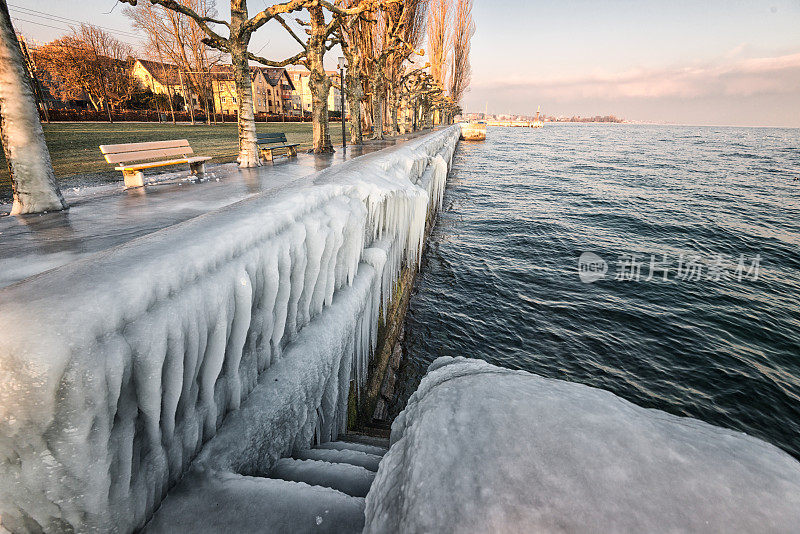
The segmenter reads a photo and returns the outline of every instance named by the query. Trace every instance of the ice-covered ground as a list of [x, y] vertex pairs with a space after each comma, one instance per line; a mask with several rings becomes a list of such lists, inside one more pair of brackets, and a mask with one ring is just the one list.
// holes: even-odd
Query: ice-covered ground
[[33, 214], [20, 217], [3, 216], [12, 206], [0, 204], [0, 288], [45, 271], [121, 244], [256, 195], [264, 196], [294, 188], [302, 188], [314, 173], [379, 149], [382, 145], [356, 146], [327, 155], [299, 154], [296, 158], [284, 159], [257, 168], [239, 169], [235, 163], [217, 165], [209, 164], [203, 180], [188, 176], [188, 170], [171, 167], [169, 171], [153, 175], [148, 171], [148, 188], [124, 190], [119, 171], [112, 171], [113, 182], [88, 180], [83, 186], [66, 188], [62, 191], [71, 208], [67, 211]]
[[604, 390], [497, 367], [478, 360], [439, 358], [434, 362], [406, 408], [393, 424], [390, 451], [384, 458], [366, 501], [366, 533], [473, 532], [631, 532], [797, 532], [800, 527], [800, 463], [783, 451], [759, 439], [694, 420], [636, 406]]
[[210, 483], [248, 475], [263, 476], [279, 458], [316, 441], [333, 440], [344, 427], [349, 386], [362, 384], [375, 340], [380, 303], [387, 301], [402, 264], [419, 262], [428, 208], [439, 206], [459, 129], [454, 127], [321, 171], [302, 186], [255, 196], [51, 270], [0, 290], [0, 489], [0, 519], [11, 531], [130, 531], [143, 525], [167, 492], [193, 466], [191, 477], [207, 476]]

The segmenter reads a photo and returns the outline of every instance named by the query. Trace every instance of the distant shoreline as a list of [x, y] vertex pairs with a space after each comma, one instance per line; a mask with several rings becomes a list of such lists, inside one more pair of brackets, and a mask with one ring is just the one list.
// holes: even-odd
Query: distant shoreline
[[689, 127], [712, 128], [757, 128], [786, 129], [795, 130], [800, 129], [800, 126], [770, 125], [746, 125], [724, 124], [698, 124], [676, 123], [659, 123], [653, 122], [627, 121], [619, 122], [589, 121], [545, 121], [544, 125], [561, 124], [596, 124], [619, 125], [652, 126], [676, 126]]

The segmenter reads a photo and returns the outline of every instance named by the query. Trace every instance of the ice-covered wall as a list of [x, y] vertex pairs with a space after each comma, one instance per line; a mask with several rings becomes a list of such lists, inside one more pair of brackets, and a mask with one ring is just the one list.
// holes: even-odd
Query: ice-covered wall
[[0, 521], [11, 531], [130, 531], [141, 526], [195, 457], [202, 466], [245, 473], [265, 471], [274, 459], [315, 439], [332, 439], [344, 428], [350, 378], [363, 383], [369, 354], [375, 340], [380, 304], [390, 297], [393, 281], [403, 264], [419, 261], [428, 209], [438, 207], [459, 133], [455, 126], [318, 173], [306, 183], [275, 195], [255, 197], [40, 275], [0, 291]]
[[773, 445], [738, 432], [716, 427], [697, 420], [637, 406], [603, 390], [494, 366], [480, 360], [442, 357], [434, 361], [422, 382], [392, 427], [390, 451], [383, 459], [366, 500], [366, 533], [427, 533], [434, 532], [505, 533], [552, 532], [588, 533], [715, 532], [797, 533], [800, 525], [800, 462]]

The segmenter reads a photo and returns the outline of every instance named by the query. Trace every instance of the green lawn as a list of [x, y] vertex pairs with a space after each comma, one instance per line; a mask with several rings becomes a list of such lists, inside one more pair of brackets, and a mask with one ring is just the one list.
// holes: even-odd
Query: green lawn
[[[75, 175], [105, 173], [111, 180], [115, 171], [121, 180], [121, 173], [113, 170], [114, 165], [106, 163], [99, 151], [98, 145], [178, 139], [187, 139], [197, 154], [213, 156], [216, 163], [234, 161], [237, 153], [237, 126], [233, 123], [206, 125], [143, 123], [53, 123], [43, 125], [55, 172], [60, 184], [68, 186], [71, 181], [77, 181]], [[311, 123], [277, 123], [257, 123], [257, 132], [285, 132], [289, 142], [301, 143], [300, 150], [310, 148], [312, 139]], [[11, 195], [10, 178], [4, 156], [0, 152], [0, 199], [8, 199]], [[331, 123], [331, 135], [333, 144], [341, 143], [341, 123]]]

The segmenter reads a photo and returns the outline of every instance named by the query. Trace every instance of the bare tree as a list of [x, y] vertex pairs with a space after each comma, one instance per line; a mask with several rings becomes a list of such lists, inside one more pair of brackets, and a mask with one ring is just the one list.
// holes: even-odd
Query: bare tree
[[456, 0], [453, 27], [453, 50], [451, 68], [451, 73], [449, 81], [449, 94], [456, 104], [460, 103], [471, 80], [471, 67], [469, 59], [471, 47], [471, 39], [475, 31], [475, 26], [471, 15], [473, 0]]
[[391, 125], [393, 134], [399, 132], [398, 116], [400, 111], [404, 65], [413, 54], [424, 55], [424, 51], [417, 49], [422, 45], [425, 35], [426, 21], [428, 4], [427, 0], [406, 0], [401, 6], [397, 4], [389, 5], [387, 11], [394, 11], [393, 16], [400, 21], [395, 30], [399, 33], [398, 41], [402, 44], [394, 49], [387, 59], [386, 69], [387, 87], [387, 111], [390, 115]]
[[[178, 71], [169, 73], [179, 77], [180, 90], [191, 118], [194, 123], [194, 96], [196, 94], [210, 124], [211, 111], [210, 106], [211, 94], [209, 69], [220, 61], [222, 54], [218, 51], [209, 54], [209, 49], [202, 41], [206, 34], [194, 19], [160, 5], [145, 3], [137, 7], [128, 7], [124, 13], [133, 21], [133, 25], [147, 37], [148, 49], [151, 53], [151, 59], [163, 62], [165, 58]], [[202, 16], [216, 17], [214, 6], [209, 0], [183, 0], [186, 6]]]
[[447, 67], [447, 63], [452, 43], [451, 36], [449, 32], [451, 0], [431, 0], [427, 29], [427, 39], [428, 55], [432, 77], [440, 86], [445, 87], [445, 82]]
[[[336, 44], [340, 43], [344, 37], [340, 29], [344, 25], [348, 25], [351, 17], [376, 10], [379, 5], [400, 3], [400, 0], [336, 0], [332, 3], [322, 0], [308, 2], [306, 9], [309, 15], [309, 21], [297, 20], [298, 25], [306, 28], [306, 32], [310, 37], [306, 40], [301, 39], [290, 25], [280, 16], [275, 17], [303, 49], [300, 53], [289, 61], [302, 65], [310, 71], [309, 86], [312, 96], [313, 150], [316, 153], [332, 152], [333, 148], [329, 134], [327, 101], [331, 86], [331, 82], [324, 69], [324, 54]], [[356, 53], [351, 42], [344, 40], [344, 47], [351, 58]], [[282, 62], [266, 62], [272, 66], [283, 66], [289, 60]], [[326, 11], [332, 15], [331, 21], [326, 21], [325, 15]]]
[[6, 0], [0, 0], [0, 134], [12, 181], [13, 197], [12, 215], [61, 210], [68, 207], [57, 186], [36, 103], [22, 53], [10, 17]]
[[401, 2], [384, 3], [372, 18], [372, 24], [368, 27], [369, 31], [363, 33], [359, 41], [364, 61], [364, 70], [369, 81], [369, 93], [372, 110], [373, 139], [384, 139], [384, 116], [386, 112], [386, 101], [389, 90], [399, 74], [402, 63], [416, 51], [415, 47], [424, 31], [425, 11], [427, 7], [427, 0], [405, 0]]
[[127, 61], [131, 54], [131, 48], [98, 27], [84, 24], [77, 28], [73, 28], [72, 34], [53, 41], [37, 50], [36, 58], [56, 81], [55, 88], [56, 93], [63, 98], [75, 99], [88, 98], [95, 110], [105, 109], [111, 122], [111, 109], [129, 98], [138, 85], [131, 75]]
[[[361, 109], [365, 94], [363, 88], [362, 76], [364, 67], [363, 62], [363, 54], [359, 42], [359, 37], [367, 31], [368, 19], [358, 15], [358, 17], [352, 17], [347, 21], [341, 21], [338, 30], [338, 39], [347, 62], [347, 70], [345, 76], [345, 90], [350, 112], [350, 132], [352, 144], [361, 144], [363, 140]], [[357, 0], [350, 0], [351, 5]]]
[[[246, 0], [230, 0], [231, 18], [229, 22], [206, 14], [199, 13], [189, 6], [189, 0], [149, 0], [149, 3], [158, 5], [192, 19], [205, 34], [203, 43], [222, 52], [230, 55], [237, 90], [239, 149], [238, 160], [240, 167], [253, 167], [261, 164], [258, 154], [249, 60], [255, 60], [271, 66], [284, 66], [296, 62], [303, 54], [280, 63], [257, 57], [247, 50], [253, 33], [269, 21], [279, 15], [299, 11], [308, 4], [317, 4], [318, 0], [291, 0], [275, 4], [249, 18]], [[227, 28], [229, 37], [224, 37], [215, 29], [221, 26]], [[119, 0], [132, 5], [137, 6], [137, 0]]]
[[[309, 16], [309, 21], [297, 21], [302, 26], [308, 26], [309, 39], [305, 41], [299, 37], [292, 27], [279, 16], [275, 17], [302, 48], [301, 52], [293, 58], [292, 63], [303, 65], [310, 71], [309, 86], [312, 97], [313, 152], [318, 153], [333, 152], [333, 147], [330, 139], [329, 130], [327, 101], [331, 86], [331, 81], [324, 71], [324, 54], [331, 46], [329, 42], [337, 27], [340, 19], [336, 18], [326, 23], [322, 2], [310, 2], [307, 8]], [[273, 66], [283, 66], [284, 62], [268, 61], [264, 63]], [[333, 10], [333, 4], [327, 5]]]

